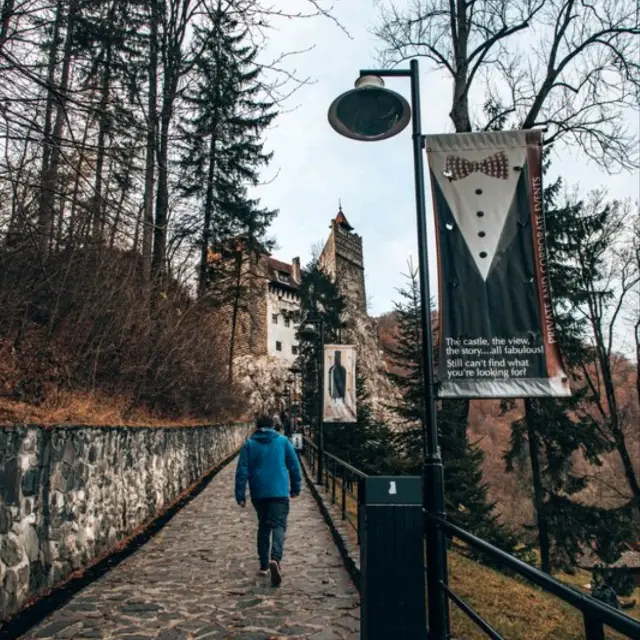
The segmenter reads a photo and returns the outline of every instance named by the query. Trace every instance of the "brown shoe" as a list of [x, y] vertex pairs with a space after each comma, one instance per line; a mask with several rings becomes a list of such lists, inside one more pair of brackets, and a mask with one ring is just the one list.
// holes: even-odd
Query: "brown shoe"
[[271, 580], [272, 586], [276, 587], [280, 585], [282, 581], [282, 577], [279, 562], [275, 560], [271, 560], [269, 564], [269, 569], [271, 576]]

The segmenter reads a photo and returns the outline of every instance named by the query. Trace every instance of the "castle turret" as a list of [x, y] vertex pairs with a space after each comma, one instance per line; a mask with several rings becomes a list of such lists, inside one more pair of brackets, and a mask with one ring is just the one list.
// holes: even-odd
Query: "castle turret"
[[366, 302], [362, 240], [361, 236], [353, 232], [353, 228], [347, 220], [345, 215], [340, 205], [338, 214], [330, 223], [331, 232], [319, 259], [319, 266], [335, 280], [348, 304], [366, 315]]

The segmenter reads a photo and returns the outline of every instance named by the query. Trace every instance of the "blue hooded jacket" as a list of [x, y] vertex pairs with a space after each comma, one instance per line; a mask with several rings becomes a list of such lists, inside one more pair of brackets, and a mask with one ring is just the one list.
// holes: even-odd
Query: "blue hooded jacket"
[[254, 433], [241, 449], [236, 471], [235, 486], [235, 500], [240, 503], [246, 500], [246, 484], [248, 479], [252, 499], [277, 498], [286, 498], [299, 495], [301, 488], [301, 471], [298, 458], [292, 445], [289, 440], [272, 429], [260, 429]]

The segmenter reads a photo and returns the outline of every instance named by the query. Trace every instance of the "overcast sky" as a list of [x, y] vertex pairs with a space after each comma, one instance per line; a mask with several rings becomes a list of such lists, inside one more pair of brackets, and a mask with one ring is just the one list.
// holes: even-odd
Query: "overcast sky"
[[[325, 19], [282, 21], [273, 35], [273, 51], [302, 50], [314, 44], [314, 49], [298, 57], [292, 66], [300, 77], [312, 77], [315, 83], [304, 87], [292, 97], [289, 106], [293, 111], [281, 115], [267, 137], [267, 147], [274, 151], [274, 159], [264, 179], [279, 173], [273, 182], [259, 188], [257, 194], [265, 205], [281, 210], [271, 230], [278, 244], [273, 255], [287, 262], [299, 255], [304, 265], [310, 258], [313, 245], [326, 241], [330, 220], [337, 214], [339, 198], [349, 222], [363, 238], [367, 293], [370, 315], [378, 315], [391, 309], [393, 301], [398, 299], [397, 288], [403, 286], [407, 261], [412, 255], [416, 261], [416, 231], [410, 127], [394, 138], [376, 143], [356, 142], [337, 135], [327, 122], [327, 109], [336, 96], [352, 87], [360, 68], [376, 66], [377, 40], [368, 32], [377, 19], [373, 0], [335, 0], [334, 14], [350, 33], [352, 40], [330, 21]], [[565, 148], [558, 148], [552, 165], [554, 178], [560, 170], [567, 186], [578, 185], [585, 190], [603, 186], [609, 190], [611, 197], [638, 199], [640, 190], [637, 174], [608, 175], [598, 166]], [[448, 116], [451, 84], [444, 76], [429, 70], [426, 60], [420, 62], [423, 133], [440, 133], [453, 131]], [[391, 80], [386, 85], [409, 97], [408, 80]], [[430, 250], [432, 293], [436, 292], [434, 247], [431, 241]], [[277, 5], [301, 8], [304, 0], [278, 0]], [[427, 192], [429, 233], [433, 241], [430, 196]]]

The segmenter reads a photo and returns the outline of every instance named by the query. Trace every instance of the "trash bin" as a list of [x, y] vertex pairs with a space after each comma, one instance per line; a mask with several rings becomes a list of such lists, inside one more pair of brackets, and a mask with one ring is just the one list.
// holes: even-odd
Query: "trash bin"
[[359, 483], [359, 518], [361, 586], [361, 640], [424, 640], [426, 636], [426, 601], [422, 503], [422, 481], [421, 477], [401, 476], [379, 476], [363, 478]]

